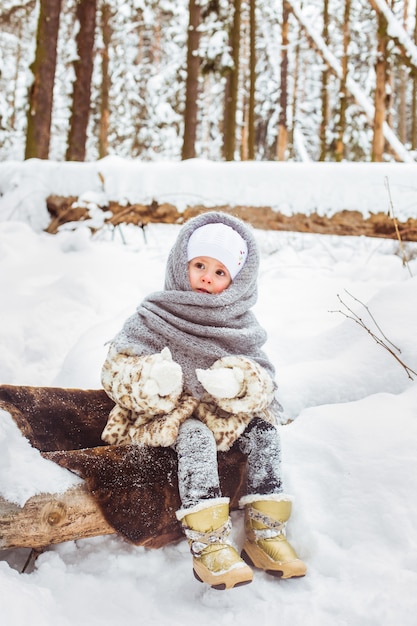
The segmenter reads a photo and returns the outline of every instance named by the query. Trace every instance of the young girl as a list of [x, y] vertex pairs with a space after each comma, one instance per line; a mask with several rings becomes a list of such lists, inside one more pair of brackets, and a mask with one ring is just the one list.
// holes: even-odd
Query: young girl
[[[164, 290], [147, 296], [112, 342], [102, 372], [102, 384], [115, 403], [102, 437], [108, 444], [135, 443], [152, 446], [172, 446], [178, 455], [178, 476], [181, 507], [177, 514], [190, 545], [195, 577], [219, 590], [250, 583], [253, 577], [251, 565], [277, 577], [289, 578], [304, 575], [307, 569], [286, 539], [285, 526], [291, 512], [291, 497], [283, 493], [279, 434], [275, 425], [281, 408], [275, 398], [274, 368], [262, 350], [266, 335], [251, 310], [257, 299], [258, 250], [252, 230], [241, 221], [225, 213], [209, 212], [189, 220], [183, 227], [168, 257]], [[240, 557], [228, 539], [230, 533], [229, 500], [221, 495], [217, 464], [217, 450], [228, 451], [234, 444], [247, 456], [247, 493], [239, 503], [245, 510], [246, 540]]]

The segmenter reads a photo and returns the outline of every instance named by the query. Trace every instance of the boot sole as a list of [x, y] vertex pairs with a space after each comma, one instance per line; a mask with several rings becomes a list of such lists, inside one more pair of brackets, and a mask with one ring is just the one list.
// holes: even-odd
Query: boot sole
[[267, 574], [277, 578], [281, 578], [285, 579], [290, 578], [301, 578], [305, 576], [305, 565], [299, 560], [286, 564], [282, 564], [282, 569], [277, 562], [274, 569], [268, 568], [267, 555], [261, 561], [251, 557], [246, 550], [242, 550], [241, 557], [249, 566], [265, 571]]
[[[214, 575], [206, 576], [207, 579], [205, 581], [199, 574], [194, 567], [193, 572], [194, 576], [199, 582], [209, 584], [213, 589], [220, 590], [224, 590], [238, 587], [246, 585], [251, 583], [253, 579], [253, 575], [252, 571], [246, 572], [246, 576], [243, 578], [238, 576], [239, 569], [243, 569], [246, 570], [246, 568], [239, 568], [232, 570], [225, 574], [222, 581], [214, 583], [215, 577]], [[222, 577], [219, 577], [221, 581]]]
[[[246, 580], [237, 582], [232, 586], [227, 586], [226, 583], [221, 583], [214, 585], [210, 585], [212, 589], [219, 590], [224, 590], [228, 589], [235, 588], [249, 584], [252, 582], [252, 579], [248, 580]], [[205, 583], [205, 581], [201, 579], [198, 575], [194, 569], [193, 571], [194, 576], [199, 582], [204, 583]]]

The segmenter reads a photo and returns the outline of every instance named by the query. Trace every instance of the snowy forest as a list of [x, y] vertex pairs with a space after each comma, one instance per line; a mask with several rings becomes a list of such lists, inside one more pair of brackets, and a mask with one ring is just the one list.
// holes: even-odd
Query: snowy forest
[[0, 11], [0, 161], [36, 158], [64, 161], [92, 161], [112, 155], [149, 161], [200, 158], [216, 160], [414, 162], [417, 149], [417, 37], [416, 4], [414, 0], [281, 0], [2, 0]]
[[[0, 601], [2, 626], [152, 626], [254, 626], [416, 626], [417, 604], [417, 344], [415, 336], [417, 301], [417, 0], [0, 0], [0, 514]], [[252, 584], [220, 592], [194, 578], [189, 546], [177, 523], [175, 502], [127, 468], [112, 470], [111, 453], [131, 454], [131, 467], [149, 478], [162, 465], [137, 462], [143, 447], [105, 446], [100, 435], [110, 413], [100, 375], [112, 339], [146, 296], [163, 287], [168, 256], [184, 223], [196, 213], [212, 208], [231, 213], [252, 224], [260, 258], [255, 315], [267, 332], [265, 351], [274, 366], [283, 416], [280, 425], [285, 492], [295, 499], [287, 536], [307, 568], [307, 576], [281, 580], [256, 567]], [[128, 522], [143, 519], [148, 541], [130, 541], [103, 517], [91, 480], [56, 460], [61, 456], [104, 459], [110, 482], [129, 496], [130, 510], [105, 498]], [[75, 405], [84, 424], [99, 423], [96, 439], [63, 445], [55, 431], [77, 438], [82, 428], [66, 420]], [[231, 505], [232, 543], [241, 551], [246, 537], [244, 512]], [[47, 446], [31, 439], [32, 428], [22, 416], [30, 414]], [[167, 514], [174, 521], [175, 538], [156, 526]], [[84, 399], [95, 397], [103, 413], [94, 421]], [[177, 483], [175, 463], [162, 476], [163, 487]], [[229, 475], [245, 486], [231, 463]]]

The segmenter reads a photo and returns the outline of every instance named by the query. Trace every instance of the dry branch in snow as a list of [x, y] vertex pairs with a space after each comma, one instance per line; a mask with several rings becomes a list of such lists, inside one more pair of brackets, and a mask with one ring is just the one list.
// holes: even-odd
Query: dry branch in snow
[[397, 354], [401, 353], [401, 349], [393, 344], [385, 335], [367, 306], [362, 302], [347, 291], [345, 290], [348, 295], [366, 309], [367, 312], [382, 337], [380, 337], [373, 332], [365, 323], [362, 318], [349, 307], [342, 299], [338, 293], [337, 296], [340, 302], [346, 310], [330, 311], [332, 312], [336, 312], [341, 314], [347, 318], [352, 320], [364, 329], [375, 341], [379, 345], [386, 349], [406, 371], [408, 378], [414, 380], [412, 375], [417, 376], [417, 373], [403, 362]]

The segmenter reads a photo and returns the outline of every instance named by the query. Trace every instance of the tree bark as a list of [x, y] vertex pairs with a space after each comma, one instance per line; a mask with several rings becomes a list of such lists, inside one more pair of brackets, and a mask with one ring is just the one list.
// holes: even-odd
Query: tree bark
[[256, 79], [256, 0], [249, 0], [250, 4], [249, 9], [249, 46], [250, 50], [249, 61], [249, 91], [248, 114], [248, 160], [255, 160], [255, 123]]
[[377, 57], [375, 71], [376, 76], [375, 99], [375, 110], [372, 149], [372, 161], [377, 162], [382, 162], [384, 153], [385, 139], [383, 131], [383, 125], [386, 120], [386, 91], [387, 69], [387, 23], [385, 17], [379, 13], [377, 15], [378, 24], [377, 35], [378, 39], [377, 48]]
[[22, 53], [21, 38], [22, 40], [22, 26], [20, 22], [18, 29], [17, 49], [15, 63], [15, 67], [14, 82], [12, 95], [11, 102], [11, 113], [9, 123], [11, 129], [15, 130], [16, 118], [16, 106], [19, 76]]
[[[408, 72], [407, 68], [402, 65], [397, 68], [398, 74], [398, 86], [397, 90], [398, 96], [398, 135], [400, 140], [403, 144], [407, 144], [408, 134], [407, 105], [407, 88]], [[408, 0], [404, 0], [403, 4], [402, 23], [404, 30], [407, 31], [408, 12]]]
[[75, 80], [73, 86], [72, 106], [66, 161], [84, 161], [86, 153], [87, 129], [89, 120], [91, 93], [91, 81], [93, 69], [93, 54], [96, 20], [97, 0], [79, 0], [76, 9], [76, 14], [79, 24], [79, 28], [76, 39], [77, 45], [77, 59], [74, 63], [75, 73]]
[[292, 73], [293, 79], [293, 83], [291, 97], [291, 124], [289, 141], [292, 155], [296, 154], [294, 143], [294, 137], [298, 115], [298, 107], [300, 92], [299, 84], [300, 52], [302, 31], [299, 24], [297, 22], [294, 28], [297, 28], [296, 37], [296, 44], [294, 49], [293, 64], [293, 69]]
[[[411, 130], [411, 146], [412, 150], [417, 150], [417, 75], [414, 71], [412, 82], [412, 86], [411, 117], [412, 121]], [[417, 14], [415, 17], [413, 39], [415, 44], [417, 45]]]
[[241, 34], [240, 57], [240, 65], [242, 69], [239, 78], [238, 103], [237, 108], [241, 107], [241, 122], [240, 137], [236, 139], [236, 150], [239, 144], [240, 160], [248, 160], [249, 156], [249, 102], [250, 80], [250, 41], [251, 37], [250, 32], [250, 2], [243, 7], [247, 10], [242, 10], [241, 19]]
[[278, 130], [277, 157], [279, 161], [284, 161], [286, 158], [288, 142], [287, 108], [288, 104], [288, 49], [289, 41], [288, 37], [289, 23], [289, 7], [287, 1], [283, 0], [282, 28], [281, 31], [281, 65], [279, 113]]
[[49, 153], [52, 114], [54, 81], [56, 68], [57, 48], [61, 4], [61, 0], [40, 0], [40, 12], [38, 22], [35, 60], [30, 68], [33, 74], [33, 82], [29, 91], [29, 102], [27, 118], [27, 129], [25, 155], [25, 159], [32, 158], [48, 159]]
[[200, 38], [198, 29], [201, 19], [201, 7], [197, 0], [189, 0], [189, 21], [188, 32], [187, 55], [187, 69], [184, 121], [184, 131], [182, 151], [182, 159], [195, 158], [196, 154], [195, 146], [197, 134], [197, 127], [198, 105], [199, 83], [200, 60], [198, 52]]
[[224, 156], [227, 162], [234, 160], [236, 143], [236, 119], [238, 94], [240, 56], [240, 36], [241, 14], [241, 0], [233, 0], [234, 9], [233, 22], [231, 34], [231, 44], [233, 63], [233, 67], [228, 74], [225, 95], [224, 133]]
[[86, 485], [83, 484], [62, 494], [40, 494], [29, 499], [22, 508], [0, 497], [0, 549], [19, 548], [41, 549], [49, 545], [76, 539], [114, 533], [115, 531], [106, 521], [89, 492]]
[[336, 131], [337, 134], [336, 139], [335, 157], [337, 162], [341, 162], [344, 157], [344, 136], [346, 125], [346, 114], [348, 103], [348, 94], [346, 85], [348, 72], [348, 63], [349, 59], [348, 52], [350, 40], [350, 20], [351, 0], [345, 0], [344, 10], [343, 31], [343, 54], [341, 62], [342, 68], [342, 75], [340, 83], [340, 93], [339, 110]]
[[[328, 90], [329, 75], [330, 73], [329, 69], [326, 65], [322, 73], [321, 96], [321, 120], [319, 132], [320, 152], [319, 161], [325, 161], [327, 154], [327, 136], [328, 114], [329, 105]], [[329, 44], [329, 0], [324, 0], [323, 9], [323, 24], [322, 37], [327, 47]]]
[[100, 112], [99, 135], [99, 158], [104, 158], [108, 153], [108, 140], [110, 116], [110, 106], [109, 102], [110, 85], [109, 62], [109, 49], [112, 33], [110, 22], [111, 14], [111, 7], [104, 1], [101, 13], [101, 24], [103, 41], [102, 58], [101, 66], [102, 70], [100, 96]]

